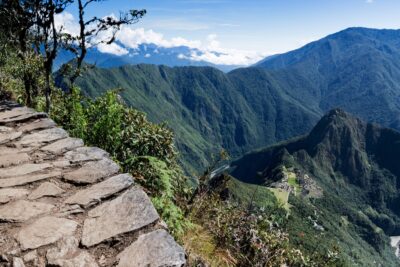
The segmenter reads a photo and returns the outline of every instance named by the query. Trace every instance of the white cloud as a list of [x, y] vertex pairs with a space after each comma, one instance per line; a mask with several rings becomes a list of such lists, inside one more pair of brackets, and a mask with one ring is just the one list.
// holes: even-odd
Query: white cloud
[[98, 44], [97, 47], [100, 52], [105, 53], [113, 54], [119, 56], [126, 55], [130, 52], [128, 50], [122, 47], [115, 43], [109, 44], [111, 45], [100, 43], [102, 44]]
[[[223, 48], [216, 34], [210, 34], [206, 37], [204, 42], [197, 40], [191, 40], [181, 37], [176, 37], [168, 39], [162, 34], [151, 29], [137, 28], [133, 25], [123, 25], [115, 37], [117, 42], [110, 45], [104, 44], [98, 44], [97, 47], [100, 52], [113, 54], [120, 56], [127, 55], [132, 56], [136, 55], [134, 51], [129, 51], [129, 49], [137, 49], [140, 44], [154, 44], [161, 47], [169, 48], [181, 46], [186, 46], [193, 49], [192, 53], [189, 55], [180, 54], [177, 58], [188, 59], [196, 61], [206, 61], [214, 64], [233, 65], [250, 65], [264, 58], [266, 54], [257, 52], [234, 49], [229, 49]], [[75, 34], [79, 33], [79, 26], [70, 13], [65, 12], [57, 18], [57, 25], [63, 25], [65, 29], [68, 33]], [[91, 39], [91, 44], [99, 43], [99, 40], [107, 39], [111, 36], [111, 32], [102, 32], [98, 37]], [[145, 55], [146, 58], [151, 55]]]
[[56, 14], [55, 17], [55, 24], [57, 29], [61, 29], [65, 32], [72, 35], [78, 35], [79, 33], [79, 29], [80, 29], [78, 24], [75, 20], [72, 14], [67, 12], [62, 12], [64, 13]]

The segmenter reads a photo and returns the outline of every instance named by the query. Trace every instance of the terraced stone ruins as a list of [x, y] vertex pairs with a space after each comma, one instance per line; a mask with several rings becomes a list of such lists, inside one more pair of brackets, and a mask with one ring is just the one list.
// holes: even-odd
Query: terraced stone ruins
[[57, 127], [45, 114], [8, 102], [0, 103], [0, 266], [51, 266], [74, 267], [117, 266], [121, 267], [136, 266], [185, 266], [186, 262], [184, 251], [169, 234], [146, 193], [135, 183], [135, 179], [128, 174], [119, 174], [119, 166], [109, 158], [108, 153], [96, 147], [85, 147], [82, 140], [69, 137], [65, 130]]

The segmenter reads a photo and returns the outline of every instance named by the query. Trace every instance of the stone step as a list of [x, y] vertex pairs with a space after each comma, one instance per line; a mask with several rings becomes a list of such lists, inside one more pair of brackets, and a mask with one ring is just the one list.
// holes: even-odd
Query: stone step
[[133, 178], [128, 174], [121, 174], [110, 178], [100, 183], [94, 185], [84, 190], [79, 191], [70, 197], [65, 200], [65, 203], [70, 204], [77, 204], [82, 206], [86, 208], [94, 205], [98, 203], [103, 199], [107, 198], [129, 187], [133, 184]]
[[81, 242], [83, 246], [88, 247], [98, 244], [113, 237], [140, 229], [159, 220], [159, 217], [149, 198], [147, 196], [140, 188], [136, 187], [131, 189], [112, 201], [106, 202], [88, 212], [88, 217], [84, 222], [82, 238]]
[[185, 252], [165, 230], [159, 230], [159, 216], [146, 193], [134, 182], [134, 178], [128, 174], [119, 174], [120, 167], [109, 158], [109, 154], [100, 148], [86, 147], [81, 139], [72, 138], [43, 113], [8, 102], [0, 102], [0, 267], [5, 262], [6, 266], [26, 267], [33, 266], [87, 267], [130, 266], [185, 266]]

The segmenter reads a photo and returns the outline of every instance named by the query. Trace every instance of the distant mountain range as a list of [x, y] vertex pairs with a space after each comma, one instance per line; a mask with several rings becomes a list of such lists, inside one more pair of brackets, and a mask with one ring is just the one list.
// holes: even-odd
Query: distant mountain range
[[269, 76], [264, 70], [253, 68], [234, 71], [227, 74], [214, 68], [208, 67], [171, 67], [150, 65], [132, 65], [116, 68], [105, 69], [97, 68], [90, 69], [83, 77], [78, 79], [77, 83], [88, 96], [95, 97], [110, 89], [117, 88], [123, 88], [121, 94], [127, 104], [145, 112], [151, 121], [160, 122], [166, 122], [174, 130], [178, 146], [183, 160], [197, 171], [204, 170], [213, 154], [224, 148], [229, 151], [232, 157], [237, 157], [252, 149], [279, 141], [287, 139], [300, 133], [306, 133], [319, 118], [319, 114], [298, 103], [295, 99], [284, 93], [280, 87], [274, 85], [273, 77]]
[[[117, 55], [100, 51], [96, 48], [92, 48], [88, 50], [87, 55], [85, 59], [86, 63], [94, 64], [98, 67], [105, 68], [118, 67], [126, 65], [143, 64], [148, 64], [163, 65], [172, 67], [177, 66], [211, 66], [226, 72], [234, 69], [240, 67], [239, 65], [218, 65], [210, 62], [193, 60], [192, 54], [201, 55], [205, 52], [198, 49], [185, 46], [169, 47], [163, 47], [151, 43], [149, 44], [140, 44], [136, 49], [127, 48], [120, 44], [123, 48], [127, 50], [127, 54], [121, 55]], [[72, 53], [64, 50], [59, 52], [54, 64], [54, 69], [58, 70], [62, 64], [65, 64], [74, 58]], [[212, 52], [217, 55], [219, 53]]]
[[[157, 122], [165, 122], [174, 130], [182, 161], [188, 173], [201, 172], [208, 165], [213, 153], [225, 148], [235, 160], [232, 165], [237, 166], [232, 174], [243, 182], [264, 186], [260, 192], [268, 187], [283, 203], [290, 212], [288, 228], [292, 242], [308, 251], [327, 250], [334, 252], [336, 247], [340, 248], [350, 266], [399, 266], [389, 242], [389, 235], [400, 235], [400, 170], [398, 162], [400, 153], [400, 114], [400, 30], [381, 30], [361, 28], [350, 28], [309, 44], [297, 50], [267, 58], [251, 67], [235, 69], [227, 73], [212, 67], [182, 66], [172, 67], [143, 64], [119, 66], [112, 63], [101, 63], [110, 68], [93, 67], [78, 79], [77, 83], [88, 96], [95, 97], [110, 89], [122, 88], [121, 95], [128, 104], [147, 113], [150, 120]], [[253, 191], [248, 189], [248, 196]]]
[[[326, 246], [337, 241], [351, 263], [356, 266], [399, 266], [393, 250], [389, 245], [389, 236], [400, 236], [400, 167], [398, 163], [400, 156], [400, 132], [366, 123], [341, 110], [336, 109], [330, 112], [320, 120], [308, 135], [258, 151], [253, 152], [232, 163], [235, 169], [232, 175], [242, 181], [281, 189], [291, 194], [290, 202], [293, 219], [296, 225], [289, 223], [289, 229], [298, 231], [303, 228], [305, 233], [310, 232], [311, 236], [306, 236], [301, 240], [292, 232], [293, 241], [305, 246]], [[316, 233], [321, 232], [325, 241], [315, 244], [319, 237]], [[300, 219], [309, 217], [310, 221]], [[313, 224], [315, 229], [309, 230]]]
[[[235, 158], [252, 149], [272, 144], [307, 132], [325, 112], [332, 108], [339, 107], [368, 121], [377, 123], [400, 130], [400, 30], [380, 30], [361, 28], [349, 28], [291, 52], [266, 58], [253, 67], [236, 69], [226, 74], [211, 67], [174, 67], [143, 65], [106, 68], [93, 68], [77, 82], [89, 96], [96, 96], [107, 90], [114, 88], [124, 88], [122, 94], [127, 103], [146, 112], [152, 121], [166, 121], [176, 132], [177, 140], [185, 161], [199, 169], [206, 166], [209, 155], [224, 146]], [[114, 59], [96, 65], [113, 66]], [[96, 57], [89, 55], [87, 60], [92, 63]], [[155, 59], [153, 47], [151, 58]]]
[[311, 106], [320, 111], [325, 112], [332, 108], [339, 107], [368, 121], [373, 121], [392, 128], [400, 129], [400, 30], [382, 30], [362, 28], [351, 28], [328, 36], [320, 40], [311, 43], [299, 49], [283, 54], [268, 58], [256, 65], [276, 75], [281, 77], [280, 81], [291, 95], [306, 105]]

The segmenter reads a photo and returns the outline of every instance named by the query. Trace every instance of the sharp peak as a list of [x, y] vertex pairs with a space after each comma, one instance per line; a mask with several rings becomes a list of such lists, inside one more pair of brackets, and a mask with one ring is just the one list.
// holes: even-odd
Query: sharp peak
[[362, 122], [361, 120], [355, 117], [349, 113], [339, 108], [335, 108], [326, 113], [319, 121], [314, 127], [312, 131], [310, 132], [310, 136], [325, 134], [326, 130], [331, 128], [336, 129], [344, 127], [348, 127], [351, 125], [355, 126]]
[[333, 109], [332, 109], [325, 114], [324, 117], [329, 118], [356, 118], [349, 113], [340, 108], [335, 108]]

